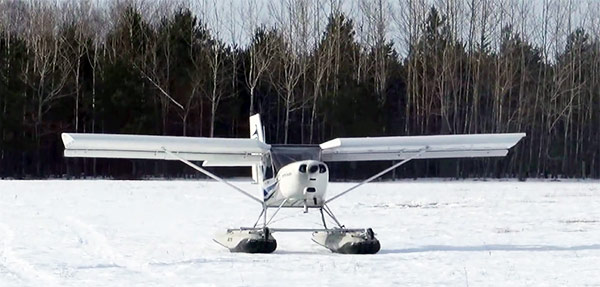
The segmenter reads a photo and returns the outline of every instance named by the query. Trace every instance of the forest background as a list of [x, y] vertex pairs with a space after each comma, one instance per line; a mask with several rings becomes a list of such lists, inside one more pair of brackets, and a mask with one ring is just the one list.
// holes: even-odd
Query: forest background
[[[19, 178], [78, 177], [196, 177], [194, 171], [179, 163], [136, 160], [64, 159], [60, 132], [151, 134], [202, 137], [248, 137], [248, 116], [260, 112], [269, 143], [316, 144], [338, 137], [366, 136], [525, 132], [528, 136], [503, 159], [415, 161], [390, 177], [551, 177], [600, 178], [600, 1], [554, 0], [527, 1], [467, 0], [398, 0], [164, 1], [123, 0], [83, 1], [0, 0], [0, 177]], [[390, 163], [334, 164], [332, 176], [338, 180], [363, 178]], [[246, 169], [230, 169], [220, 173], [232, 176], [249, 175]]]

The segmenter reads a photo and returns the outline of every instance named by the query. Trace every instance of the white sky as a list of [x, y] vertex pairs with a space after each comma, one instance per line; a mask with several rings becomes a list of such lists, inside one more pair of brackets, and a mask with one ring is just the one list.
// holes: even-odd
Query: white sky
[[[600, 0], [510, 0], [502, 1], [492, 0], [490, 10], [490, 18], [488, 22], [488, 38], [497, 40], [502, 26], [511, 25], [524, 38], [541, 46], [544, 40], [544, 14], [548, 13], [547, 29], [552, 35], [545, 35], [549, 54], [555, 53], [564, 47], [566, 38], [569, 33], [579, 27], [583, 27], [591, 34], [600, 35]], [[252, 34], [249, 29], [254, 23], [250, 19], [258, 18], [262, 24], [283, 26], [275, 18], [270, 16], [279, 12], [286, 0], [279, 1], [257, 0], [207, 0], [190, 2], [209, 9], [198, 9], [217, 12], [222, 20], [216, 21], [215, 15], [207, 15], [209, 26], [225, 41], [231, 42], [235, 39], [243, 45], [247, 43], [248, 35]], [[364, 15], [366, 4], [376, 4], [377, 0], [316, 1], [308, 0], [309, 14], [319, 13], [319, 21], [310, 21], [312, 26], [318, 25], [322, 33], [327, 20], [327, 16], [331, 11], [331, 2], [341, 2], [340, 9], [353, 20], [358, 40], [368, 42], [368, 33], [375, 29], [369, 22], [369, 18]], [[408, 0], [383, 0], [384, 9], [383, 17], [385, 18], [387, 39], [394, 41], [397, 49], [401, 55], [406, 55], [405, 45], [408, 35], [404, 22], [412, 13], [406, 13]], [[470, 1], [456, 1], [463, 5], [462, 11], [457, 11], [458, 24], [455, 32], [465, 38], [468, 36], [470, 19], [469, 12]], [[414, 0], [409, 2], [421, 2], [426, 13], [432, 4], [442, 8], [448, 2], [456, 2], [447, 0]], [[495, 46], [499, 43], [493, 41], [491, 46]], [[212, 3], [218, 3], [214, 10]], [[477, 24], [475, 34], [479, 33]], [[478, 11], [483, 7], [478, 5]], [[425, 18], [425, 14], [418, 16]], [[319, 7], [314, 3], [319, 3]]]
[[[502, 1], [484, 0], [490, 2], [488, 26], [486, 34], [492, 41], [492, 47], [497, 46], [501, 28], [511, 24], [522, 37], [542, 47], [545, 38], [549, 54], [555, 53], [564, 47], [566, 36], [577, 27], [583, 27], [594, 35], [600, 35], [600, 0], [508, 0]], [[228, 43], [237, 43], [242, 46], [246, 45], [252, 34], [252, 28], [262, 23], [268, 26], [276, 25], [281, 29], [287, 30], [290, 26], [283, 10], [284, 4], [294, 0], [206, 0], [136, 0], [144, 6], [159, 9], [175, 9], [179, 1], [185, 3], [208, 25], [214, 36]], [[378, 0], [298, 0], [306, 4], [308, 18], [306, 22], [310, 31], [317, 29], [318, 33], [309, 35], [309, 44], [321, 35], [324, 28], [333, 3], [339, 5], [340, 9], [353, 20], [358, 42], [369, 43], [371, 32], [375, 30], [374, 25], [364, 13], [364, 7], [378, 3]], [[422, 23], [432, 3], [440, 7], [456, 1], [448, 0], [383, 0], [383, 15], [386, 25], [386, 38], [393, 41], [400, 55], [406, 55], [406, 43], [408, 38], [407, 19], [415, 15]], [[455, 2], [462, 5], [462, 10], [456, 11], [458, 25], [454, 26], [457, 34], [464, 39], [468, 36], [471, 20], [469, 14], [469, 7], [471, 0], [458, 1]], [[543, 36], [544, 25], [543, 16], [546, 11], [550, 17], [546, 27], [551, 33]], [[407, 3], [415, 3], [422, 6], [417, 10], [422, 12], [409, 11]], [[98, 4], [111, 3], [112, 0], [89, 0]], [[483, 0], [476, 0], [477, 10], [481, 11]], [[479, 38], [479, 25], [475, 25], [475, 38]], [[78, 1], [76, 0], [54, 0], [58, 2]], [[479, 24], [480, 19], [473, 21]], [[125, 2], [135, 0], [121, 0]], [[559, 3], [560, 9], [556, 8]]]

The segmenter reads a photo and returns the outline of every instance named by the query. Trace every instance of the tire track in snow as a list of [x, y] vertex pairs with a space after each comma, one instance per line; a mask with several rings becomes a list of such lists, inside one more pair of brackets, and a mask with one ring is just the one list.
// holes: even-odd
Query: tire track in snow
[[0, 223], [0, 239], [2, 240], [2, 244], [0, 248], [0, 265], [17, 277], [22, 281], [29, 282], [34, 286], [60, 286], [58, 278], [52, 274], [38, 269], [34, 266], [14, 253], [12, 249], [12, 243], [14, 239], [14, 232], [7, 224]]
[[138, 261], [128, 258], [113, 247], [105, 235], [98, 231], [91, 225], [86, 223], [81, 220], [67, 216], [66, 221], [70, 222], [69, 227], [75, 232], [78, 237], [84, 251], [93, 257], [107, 261], [92, 266], [111, 266], [123, 268], [146, 275], [154, 279], [161, 279], [165, 276], [161, 276], [154, 271], [150, 271], [150, 264], [146, 262]]

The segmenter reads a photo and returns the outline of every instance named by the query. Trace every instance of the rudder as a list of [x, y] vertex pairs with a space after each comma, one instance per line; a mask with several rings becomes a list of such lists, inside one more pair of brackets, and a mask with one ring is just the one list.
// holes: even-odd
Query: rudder
[[[250, 136], [251, 139], [256, 139], [261, 142], [265, 143], [264, 130], [260, 118], [260, 114], [256, 114], [251, 116], [250, 116], [249, 120]], [[257, 183], [261, 183], [263, 179], [262, 169], [260, 164], [252, 165], [252, 177], [253, 181]]]

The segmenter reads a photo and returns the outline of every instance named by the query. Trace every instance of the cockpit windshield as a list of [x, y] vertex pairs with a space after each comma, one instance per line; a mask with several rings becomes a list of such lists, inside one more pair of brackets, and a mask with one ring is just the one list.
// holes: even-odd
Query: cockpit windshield
[[296, 161], [309, 160], [320, 160], [321, 154], [321, 149], [319, 145], [300, 145], [296, 146], [292, 145], [271, 145], [271, 157], [274, 167], [277, 171], [284, 166], [291, 163]]

